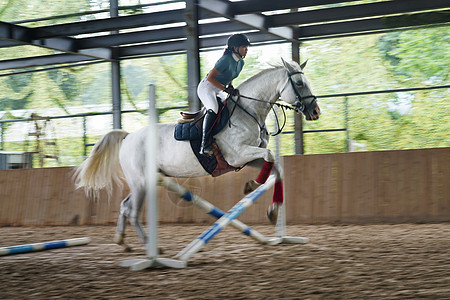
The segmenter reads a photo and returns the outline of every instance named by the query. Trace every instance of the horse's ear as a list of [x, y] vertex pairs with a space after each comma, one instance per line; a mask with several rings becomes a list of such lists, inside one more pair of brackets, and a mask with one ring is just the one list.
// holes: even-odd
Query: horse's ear
[[308, 61], [307, 59], [305, 62], [300, 65], [301, 69], [303, 70], [305, 67]]
[[289, 73], [293, 73], [295, 70], [291, 65], [282, 58], [281, 59], [282, 61], [284, 66], [288, 71]]

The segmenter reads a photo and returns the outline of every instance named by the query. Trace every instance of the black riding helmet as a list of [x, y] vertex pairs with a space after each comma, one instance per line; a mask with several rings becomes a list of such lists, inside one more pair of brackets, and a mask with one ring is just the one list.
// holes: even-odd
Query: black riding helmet
[[250, 41], [246, 35], [242, 34], [233, 34], [228, 38], [227, 45], [228, 49], [232, 50], [234, 48], [232, 47], [248, 46], [250, 45]]

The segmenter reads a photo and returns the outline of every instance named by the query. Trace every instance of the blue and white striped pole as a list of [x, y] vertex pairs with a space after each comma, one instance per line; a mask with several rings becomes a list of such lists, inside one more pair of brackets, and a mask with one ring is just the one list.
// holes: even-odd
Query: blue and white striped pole
[[87, 236], [82, 238], [77, 238], [64, 240], [44, 242], [40, 243], [29, 244], [6, 247], [0, 248], [0, 256], [23, 253], [38, 251], [48, 250], [66, 247], [83, 245], [88, 244], [91, 240]]
[[238, 216], [258, 198], [275, 184], [275, 176], [271, 175], [264, 184], [259, 187], [254, 191], [242, 199], [235, 205], [225, 214], [216, 221], [210, 228], [205, 231], [198, 237], [186, 247], [176, 255], [176, 259], [177, 258], [185, 262], [187, 262], [192, 255], [199, 251], [202, 247], [225, 227], [229, 224]]
[[[163, 186], [168, 190], [173, 192], [186, 201], [190, 202], [205, 212], [217, 219], [221, 218], [225, 213], [221, 210], [209, 202], [194, 194], [189, 191], [181, 186], [170, 179], [160, 174], [159, 177], [159, 184]], [[256, 230], [250, 228], [250, 227], [238, 220], [232, 220], [230, 224], [232, 226], [238, 230], [242, 233], [252, 238], [262, 244], [271, 244], [273, 240], [267, 238]]]

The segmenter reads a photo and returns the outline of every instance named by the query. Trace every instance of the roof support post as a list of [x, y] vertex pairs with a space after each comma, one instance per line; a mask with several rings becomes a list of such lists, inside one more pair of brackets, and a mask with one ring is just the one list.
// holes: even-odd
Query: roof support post
[[[304, 154], [303, 130], [303, 118], [301, 114], [294, 113], [294, 123], [295, 154]], [[294, 38], [296, 41], [291, 43], [291, 50], [292, 60], [298, 63], [300, 63], [300, 43], [298, 40], [299, 36], [298, 35], [298, 27], [294, 28], [296, 29], [293, 29]]]
[[[120, 78], [121, 74], [120, 69], [120, 60], [115, 61], [111, 62], [111, 72], [112, 102], [113, 124], [113, 129], [121, 129], [122, 125], [121, 124], [121, 107]], [[118, 51], [113, 51], [114, 53]]]
[[187, 76], [188, 98], [189, 109], [192, 111], [196, 111], [200, 109], [200, 102], [197, 93], [197, 87], [200, 80], [200, 64], [199, 45], [198, 22], [198, 0], [186, 0], [185, 18], [187, 25], [185, 30], [187, 39], [186, 45], [187, 53]]
[[[111, 63], [111, 77], [112, 99], [112, 103], [113, 125], [113, 129], [121, 129], [122, 126], [121, 121], [121, 98], [120, 75], [120, 60], [118, 56], [118, 50], [115, 46], [112, 52], [112, 56], [114, 60]], [[110, 17], [118, 17], [118, 0], [110, 0]], [[119, 31], [112, 31], [111, 34], [117, 34]]]

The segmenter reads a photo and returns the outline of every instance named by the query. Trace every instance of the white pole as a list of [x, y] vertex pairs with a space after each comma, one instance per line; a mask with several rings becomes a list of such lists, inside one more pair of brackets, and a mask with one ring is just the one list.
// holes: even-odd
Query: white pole
[[[303, 244], [308, 242], [308, 238], [302, 237], [294, 237], [286, 236], [286, 197], [283, 203], [284, 204], [278, 207], [278, 216], [277, 221], [275, 227], [275, 231], [276, 235], [279, 239], [279, 243], [290, 243]], [[281, 176], [284, 181], [284, 166], [280, 151], [281, 147], [280, 134], [275, 136], [275, 158], [278, 163], [280, 170]], [[283, 195], [286, 196], [284, 184], [283, 186]], [[275, 113], [278, 114], [278, 107], [275, 107]], [[278, 131], [278, 124], [275, 124], [275, 130]]]
[[155, 85], [151, 84], [149, 87], [149, 109], [148, 107], [149, 122], [147, 134], [146, 153], [145, 157], [146, 167], [146, 193], [147, 207], [146, 212], [147, 220], [147, 229], [148, 235], [146, 249], [147, 247], [147, 257], [150, 259], [155, 259], [158, 254], [157, 250], [158, 238], [158, 212], [157, 175], [157, 168], [156, 164], [158, 156], [158, 144], [157, 125], [156, 100], [156, 96]]
[[147, 233], [147, 242], [145, 246], [147, 259], [136, 259], [126, 260], [121, 263], [122, 266], [129, 267], [133, 271], [137, 271], [152, 267], [162, 266], [176, 268], [182, 268], [186, 267], [186, 263], [180, 260], [172, 259], [158, 258], [158, 199], [157, 192], [158, 176], [157, 163], [159, 139], [157, 128], [156, 93], [154, 85], [149, 85], [149, 108], [148, 112], [149, 118], [149, 122], [146, 139], [145, 159], [146, 201]]
[[[285, 207], [285, 203], [282, 204], [284, 205], [279, 206], [278, 209], [278, 216], [277, 221], [275, 227], [275, 232], [277, 236], [281, 238], [282, 237], [286, 235], [286, 228]], [[281, 143], [280, 138], [281, 134], [279, 134], [275, 136], [275, 158], [278, 165], [279, 166], [281, 175], [280, 175], [284, 180], [284, 173], [283, 175], [284, 169], [283, 160], [282, 160], [280, 151], [280, 147]], [[275, 106], [274, 109], [275, 114], [278, 115], [279, 111], [279, 110], [278, 106]], [[279, 126], [278, 122], [275, 122], [275, 129], [276, 133], [279, 129]], [[284, 186], [283, 187], [283, 195], [285, 195]]]

